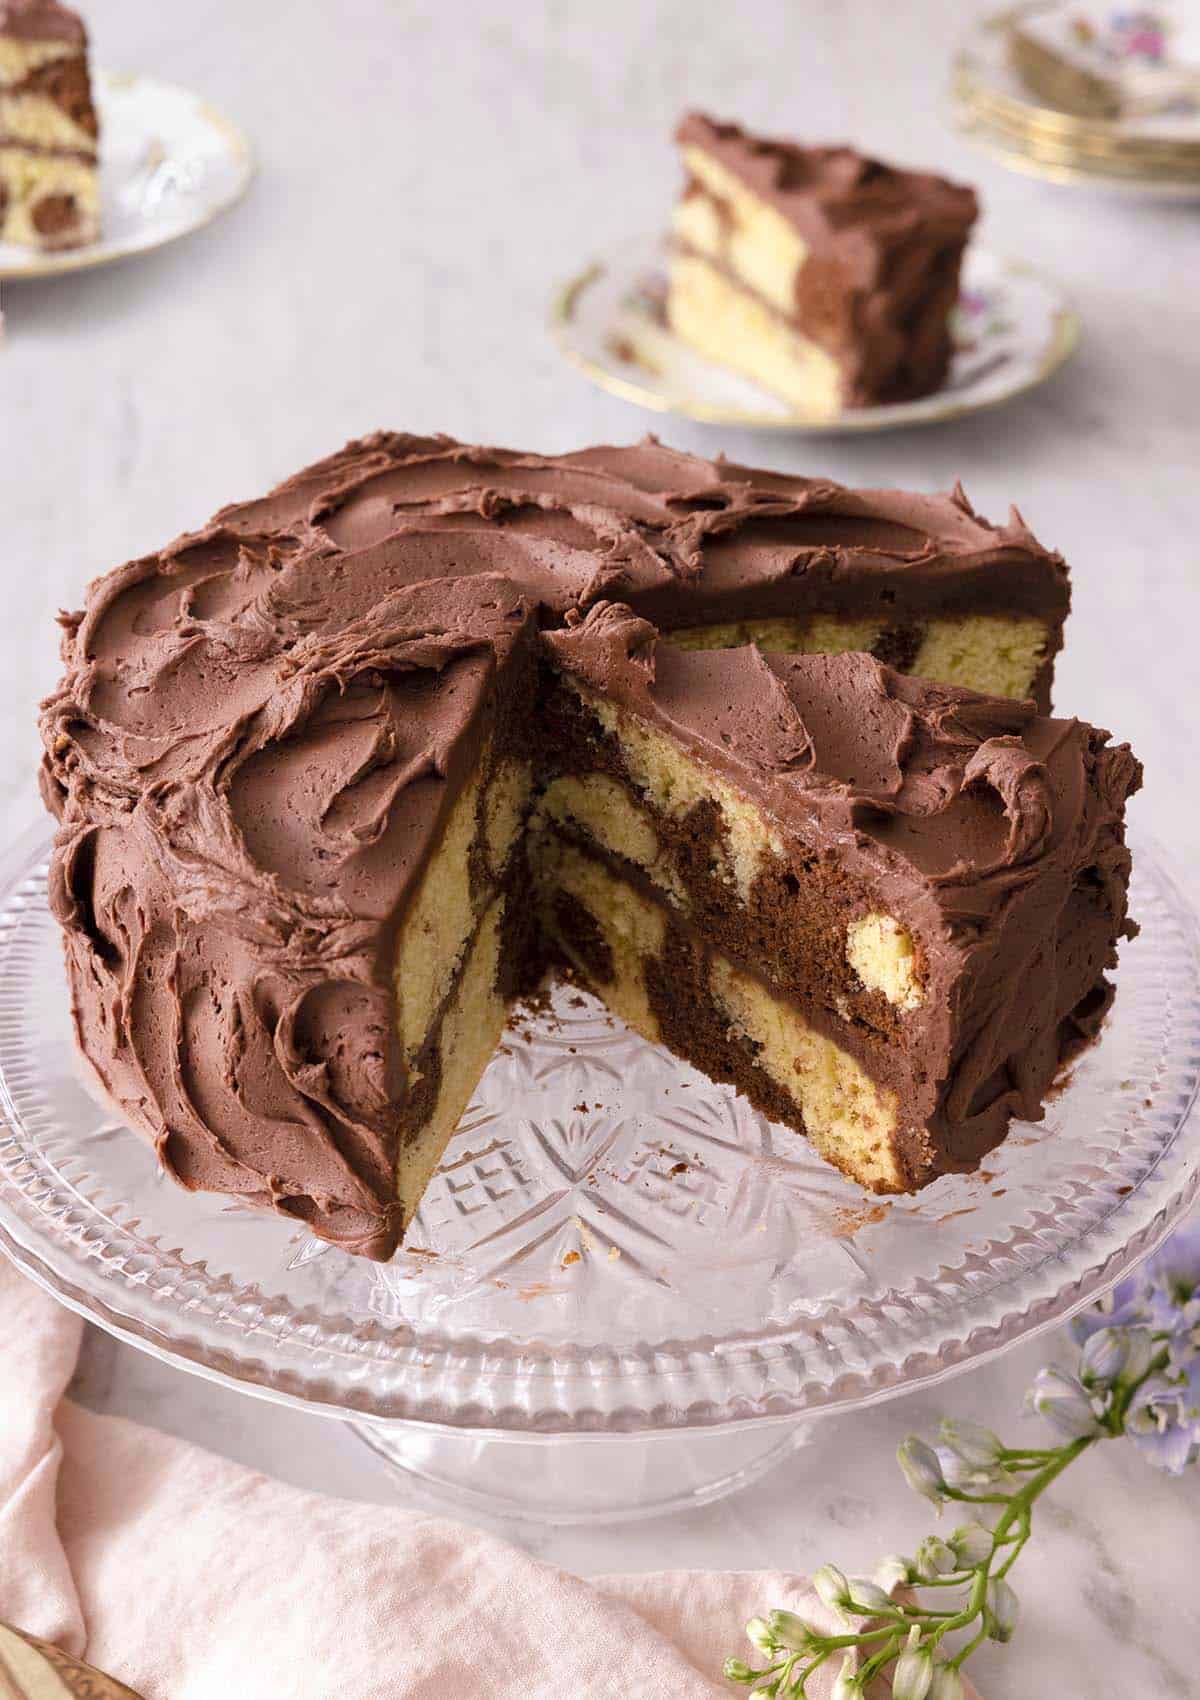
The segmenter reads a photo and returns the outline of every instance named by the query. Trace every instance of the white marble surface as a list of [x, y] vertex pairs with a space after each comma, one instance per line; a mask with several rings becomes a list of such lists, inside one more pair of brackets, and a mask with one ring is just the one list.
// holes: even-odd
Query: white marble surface
[[[209, 232], [156, 256], [76, 279], [4, 289], [8, 344], [0, 353], [0, 555], [5, 573], [0, 808], [11, 836], [34, 812], [32, 705], [56, 675], [52, 617], [95, 572], [161, 541], [353, 435], [383, 424], [552, 448], [633, 437], [655, 424], [562, 366], [543, 329], [551, 286], [610, 240], [661, 225], [677, 179], [666, 137], [679, 107], [692, 102], [787, 131], [842, 138], [969, 176], [982, 188], [988, 245], [1035, 261], [1074, 291], [1086, 329], [1077, 360], [1046, 389], [992, 415], [903, 436], [793, 441], [658, 422], [666, 440], [859, 482], [945, 487], [959, 476], [985, 513], [1012, 501], [1074, 564], [1075, 603], [1057, 701], [1129, 736], [1149, 770], [1137, 819], [1172, 844], [1194, 887], [1200, 824], [1194, 797], [1200, 580], [1196, 547], [1200, 309], [1200, 209], [1125, 203], [1014, 178], [966, 150], [943, 121], [943, 82], [950, 40], [966, 9], [954, 0], [884, 7], [875, 0], [691, 0], [410, 5], [399, 0], [295, 0], [285, 9], [233, 0], [94, 0], [88, 8], [101, 61], [191, 83], [251, 129], [262, 173], [247, 202]], [[1016, 1646], [978, 1661], [990, 1700], [1056, 1696], [1196, 1696], [1200, 1620], [1193, 1577], [1200, 1548], [1200, 1476], [1170, 1485], [1121, 1447], [1083, 1463], [1055, 1494], [1022, 1569], [1027, 1618]], [[926, 1521], [890, 1463], [896, 1439], [943, 1406], [1007, 1425], [1045, 1349], [1037, 1342], [943, 1390], [832, 1424], [766, 1482], [704, 1511], [608, 1530], [511, 1532], [543, 1555], [587, 1573], [616, 1568], [806, 1566], [831, 1557], [850, 1569], [917, 1539]], [[400, 1492], [337, 1423], [276, 1410], [180, 1374], [93, 1334], [78, 1382], [87, 1403], [157, 1424], [297, 1482], [368, 1500]]]

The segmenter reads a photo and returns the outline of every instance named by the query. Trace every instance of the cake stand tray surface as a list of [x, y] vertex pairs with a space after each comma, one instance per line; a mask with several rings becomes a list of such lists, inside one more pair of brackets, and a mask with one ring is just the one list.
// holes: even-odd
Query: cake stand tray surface
[[101, 235], [97, 241], [72, 249], [48, 253], [0, 242], [0, 280], [32, 278], [86, 269], [154, 249], [207, 225], [245, 193], [255, 171], [250, 144], [237, 126], [191, 91], [153, 78], [98, 71], [95, 75], [95, 93], [101, 126], [100, 178], [101, 194]]
[[564, 356], [601, 388], [653, 411], [673, 413], [708, 423], [817, 434], [861, 433], [942, 422], [995, 406], [1028, 391], [1051, 376], [1078, 346], [1079, 323], [1062, 290], [1021, 263], [1001, 260], [975, 244], [967, 249], [953, 328], [956, 348], [947, 382], [935, 394], [908, 402], [845, 409], [833, 416], [807, 416], [745, 377], [708, 361], [676, 337], [662, 320], [661, 305], [668, 251], [660, 238], [639, 238], [620, 245], [563, 285], [552, 306], [551, 327]]
[[[761, 1118], [740, 1097], [645, 1043], [568, 985], [555, 989], [548, 1011], [518, 1013], [457, 1132], [403, 1248], [387, 1266], [354, 1259], [293, 1224], [210, 1194], [187, 1194], [159, 1173], [148, 1145], [91, 1096], [73, 1046], [57, 929], [46, 907], [46, 845], [33, 839], [16, 851], [0, 884], [0, 1243], [18, 1265], [85, 1316], [165, 1360], [270, 1398], [369, 1420], [372, 1442], [396, 1462], [463, 1491], [488, 1475], [504, 1483], [493, 1442], [585, 1438], [570, 1454], [634, 1458], [617, 1443], [638, 1436], [647, 1481], [631, 1490], [630, 1506], [703, 1498], [748, 1478], [796, 1441], [796, 1423], [891, 1396], [959, 1370], [1062, 1318], [1107, 1287], [1160, 1240], [1197, 1194], [1200, 1120], [1188, 1120], [1200, 1066], [1200, 970], [1192, 912], [1150, 850], [1136, 847], [1132, 903], [1143, 932], [1123, 948], [1117, 1001], [1100, 1042], [1079, 1060], [1039, 1124], [1019, 1124], [975, 1176], [942, 1178], [916, 1198], [871, 1200], [813, 1155], [802, 1138]], [[558, 1506], [564, 1518], [587, 1515], [596, 1471], [578, 1467]], [[432, 1469], [424, 1455], [439, 1432], [453, 1444]], [[495, 1502], [523, 1496], [511, 1469]], [[662, 1436], [684, 1432], [690, 1447], [663, 1450]]]

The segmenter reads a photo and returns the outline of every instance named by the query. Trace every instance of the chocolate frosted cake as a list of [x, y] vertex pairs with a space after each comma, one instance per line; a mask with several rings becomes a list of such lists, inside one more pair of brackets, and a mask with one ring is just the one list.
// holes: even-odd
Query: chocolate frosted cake
[[735, 369], [787, 399], [806, 415], [831, 416], [843, 408], [913, 399], [935, 391], [946, 378], [952, 352], [949, 314], [957, 301], [961, 258], [978, 209], [973, 191], [934, 175], [895, 168], [845, 147], [808, 147], [752, 136], [737, 126], [693, 113], [677, 129], [688, 181], [673, 220], [667, 318], [675, 333], [711, 360]]
[[1044, 695], [1066, 605], [1065, 569], [1016, 521], [996, 532], [957, 499], [867, 494], [678, 455], [653, 443], [550, 458], [384, 434], [349, 448], [93, 586], [84, 612], [64, 617], [65, 680], [43, 709], [44, 792], [59, 820], [50, 891], [65, 937], [77, 1037], [105, 1090], [185, 1186], [226, 1191], [286, 1213], [359, 1254], [389, 1256], [497, 1040], [510, 999], [563, 959], [632, 1023], [741, 1087], [871, 1188], [903, 1191], [977, 1159], [1017, 1112], [1034, 1114], [1063, 1057], [1098, 1021], [1125, 908], [1121, 813], [1137, 764], [1088, 726], [1039, 718], [1034, 706], [916, 681], [867, 654], [803, 653], [867, 643], [910, 664], [936, 652], [948, 677], [983, 671]]
[[53, 0], [0, 0], [0, 239], [46, 250], [74, 247], [94, 240], [99, 231], [98, 124], [91, 93], [86, 32], [79, 15]]

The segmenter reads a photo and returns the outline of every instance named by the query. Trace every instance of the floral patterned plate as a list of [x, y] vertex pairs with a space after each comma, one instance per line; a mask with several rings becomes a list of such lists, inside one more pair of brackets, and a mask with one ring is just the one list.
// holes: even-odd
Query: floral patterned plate
[[855, 433], [939, 423], [1003, 403], [1045, 381], [1073, 353], [1079, 337], [1079, 321], [1061, 289], [1017, 262], [1004, 262], [977, 246], [968, 250], [955, 322], [956, 352], [946, 384], [933, 395], [910, 402], [844, 410], [835, 416], [807, 416], [741, 375], [712, 364], [676, 338], [664, 323], [661, 308], [666, 257], [661, 239], [642, 239], [628, 242], [569, 281], [556, 295], [551, 325], [564, 356], [601, 388], [653, 411], [679, 414], [703, 422], [792, 432]]

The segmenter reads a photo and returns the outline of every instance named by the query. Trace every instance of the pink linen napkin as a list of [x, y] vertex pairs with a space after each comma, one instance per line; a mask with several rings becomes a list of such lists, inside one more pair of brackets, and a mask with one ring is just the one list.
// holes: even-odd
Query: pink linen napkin
[[[776, 1573], [657, 1573], [584, 1582], [480, 1531], [398, 1509], [348, 1504], [291, 1488], [155, 1431], [86, 1412], [62, 1398], [76, 1362], [82, 1324], [0, 1260], [0, 1619], [43, 1638], [131, 1685], [149, 1700], [361, 1700], [563, 1700], [731, 1700], [738, 1692], [720, 1678], [722, 1658], [742, 1645], [742, 1625], [764, 1603], [824, 1613], [802, 1577]], [[823, 1669], [812, 1685], [814, 1700], [828, 1700], [836, 1671]]]

